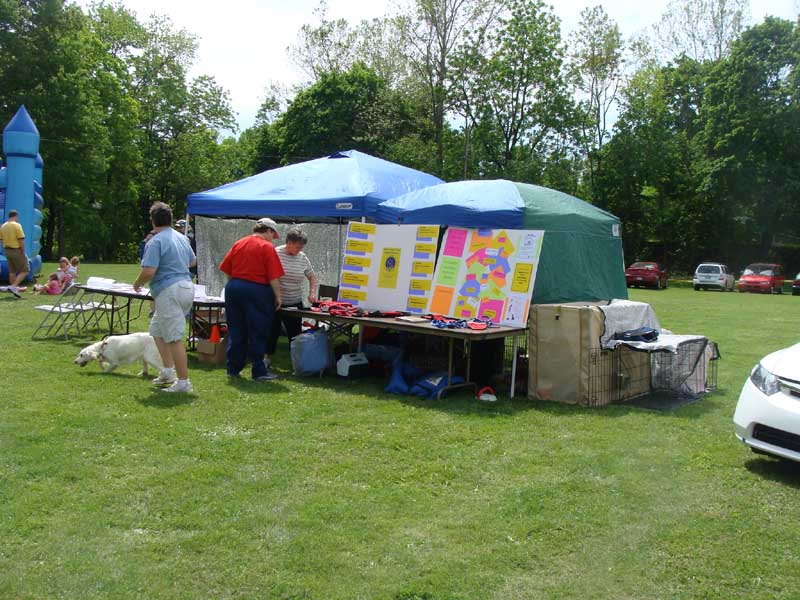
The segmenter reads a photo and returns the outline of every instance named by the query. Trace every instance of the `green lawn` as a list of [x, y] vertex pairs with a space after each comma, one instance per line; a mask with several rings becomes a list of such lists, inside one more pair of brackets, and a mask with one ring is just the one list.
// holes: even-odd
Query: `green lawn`
[[[665, 291], [632, 290], [632, 298], [652, 303], [663, 326], [679, 333], [703, 333], [720, 343], [719, 391], [694, 404], [666, 414], [622, 405], [592, 410], [504, 397], [495, 405], [481, 405], [465, 394], [437, 402], [383, 394], [381, 381], [345, 385], [333, 379], [298, 379], [289, 374], [286, 346], [281, 347], [278, 365], [281, 379], [269, 385], [227, 382], [222, 369], [191, 363], [195, 395], [159, 396], [132, 366], [110, 376], [71, 364], [83, 341], [29, 341], [41, 314], [30, 307], [38, 300], [0, 296], [4, 391], [0, 405], [0, 598], [299, 598], [472, 599], [555, 598], [797, 598], [800, 593], [800, 466], [755, 456], [735, 440], [731, 420], [739, 390], [753, 364], [764, 354], [799, 341], [800, 298], [670, 289]], [[133, 281], [135, 266], [82, 265], [82, 277], [100, 275]]]

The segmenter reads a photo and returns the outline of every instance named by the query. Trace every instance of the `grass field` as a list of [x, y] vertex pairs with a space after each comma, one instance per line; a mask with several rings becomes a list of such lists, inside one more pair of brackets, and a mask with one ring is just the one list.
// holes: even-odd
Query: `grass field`
[[[672, 412], [657, 412], [621, 405], [592, 410], [504, 397], [495, 405], [481, 405], [465, 394], [437, 402], [383, 394], [381, 381], [347, 384], [331, 379], [298, 379], [289, 374], [286, 346], [281, 348], [277, 367], [282, 379], [266, 385], [227, 382], [222, 369], [190, 364], [195, 395], [159, 396], [132, 366], [110, 376], [71, 364], [83, 341], [30, 341], [31, 332], [43, 314], [30, 308], [37, 300], [0, 296], [4, 392], [0, 405], [0, 598], [248, 598], [312, 599], [719, 598], [797, 598], [800, 594], [800, 466], [754, 455], [736, 441], [731, 420], [739, 390], [753, 364], [764, 354], [799, 341], [800, 298], [671, 289], [664, 291], [633, 290], [631, 298], [652, 303], [663, 326], [678, 333], [703, 333], [720, 344], [719, 390], [697, 403]], [[83, 265], [82, 276], [103, 275], [131, 282], [137, 270], [133, 266]]]

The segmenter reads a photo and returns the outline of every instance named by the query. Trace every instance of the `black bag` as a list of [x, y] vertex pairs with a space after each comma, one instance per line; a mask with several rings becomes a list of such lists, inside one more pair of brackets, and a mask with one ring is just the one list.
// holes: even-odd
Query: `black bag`
[[614, 335], [615, 340], [625, 341], [648, 342], [653, 342], [657, 340], [660, 332], [654, 328], [646, 327], [621, 332]]

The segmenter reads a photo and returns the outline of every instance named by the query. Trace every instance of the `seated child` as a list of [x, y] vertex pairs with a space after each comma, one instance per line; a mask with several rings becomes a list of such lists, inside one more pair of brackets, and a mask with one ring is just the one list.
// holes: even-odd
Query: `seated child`
[[62, 290], [67, 288], [72, 283], [73, 277], [69, 272], [70, 266], [70, 261], [65, 257], [61, 257], [59, 260], [59, 266], [56, 274], [60, 283], [62, 287]]
[[47, 284], [43, 285], [34, 284], [32, 293], [35, 294], [60, 295], [63, 289], [58, 277], [58, 273], [51, 273]]
[[73, 280], [78, 279], [79, 275], [79, 271], [80, 261], [78, 256], [73, 256], [70, 260], [70, 265], [67, 271], [71, 276]]

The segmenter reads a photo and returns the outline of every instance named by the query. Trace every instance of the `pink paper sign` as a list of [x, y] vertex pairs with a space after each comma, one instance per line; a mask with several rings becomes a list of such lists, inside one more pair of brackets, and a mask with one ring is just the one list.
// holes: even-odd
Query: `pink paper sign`
[[447, 235], [445, 241], [445, 246], [442, 254], [446, 256], [458, 257], [462, 256], [464, 247], [466, 243], [468, 231], [464, 229], [454, 228], [448, 228]]
[[502, 314], [504, 306], [504, 300], [483, 300], [480, 305], [478, 317], [480, 318], [489, 319], [495, 323], [499, 323], [502, 319], [503, 315]]

